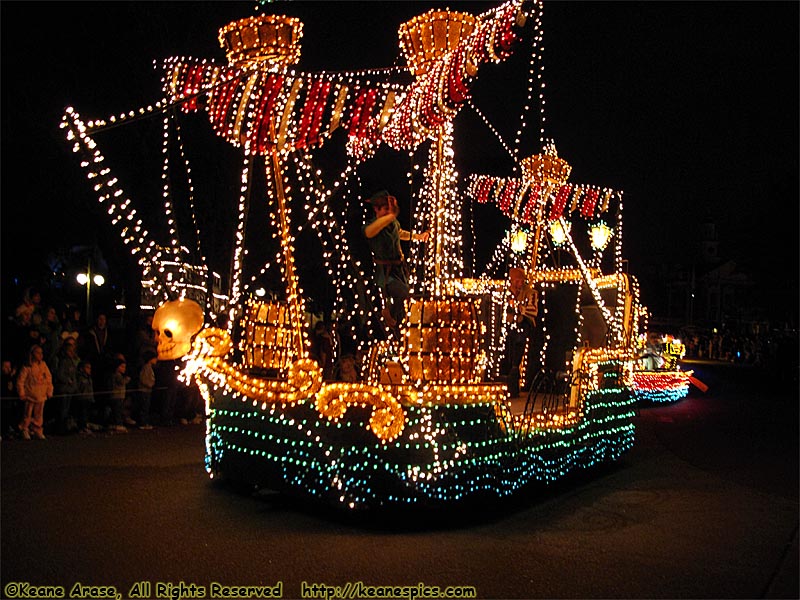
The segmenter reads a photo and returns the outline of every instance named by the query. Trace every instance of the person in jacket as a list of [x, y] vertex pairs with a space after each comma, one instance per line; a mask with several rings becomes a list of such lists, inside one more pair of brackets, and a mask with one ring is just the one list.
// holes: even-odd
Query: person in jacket
[[393, 330], [404, 316], [404, 304], [409, 295], [409, 286], [405, 260], [399, 241], [413, 241], [427, 242], [430, 232], [415, 233], [402, 229], [397, 219], [399, 212], [397, 199], [384, 189], [372, 195], [367, 201], [373, 206], [375, 216], [363, 226], [362, 231], [371, 250], [375, 267], [375, 279], [380, 292], [383, 305], [381, 314], [388, 329]]
[[116, 357], [113, 369], [109, 379], [111, 417], [111, 422], [109, 425], [109, 431], [120, 433], [127, 433], [127, 429], [124, 425], [124, 407], [126, 396], [127, 386], [132, 379], [126, 375], [126, 369], [127, 365], [124, 357]]
[[44, 353], [42, 347], [37, 344], [31, 347], [26, 364], [21, 369], [17, 381], [17, 391], [20, 398], [24, 403], [24, 409], [23, 418], [19, 428], [24, 439], [31, 439], [31, 433], [39, 439], [46, 439], [43, 430], [43, 419], [45, 402], [52, 397], [54, 392], [52, 376], [49, 369], [44, 361]]
[[92, 366], [91, 362], [85, 360], [80, 362], [77, 370], [76, 383], [76, 392], [73, 398], [75, 409], [78, 433], [84, 435], [91, 435], [93, 427], [96, 430], [101, 429], [100, 425], [90, 422], [90, 413], [94, 404], [94, 391], [92, 375]]
[[11, 360], [4, 357], [2, 360], [2, 381], [0, 395], [1, 396], [0, 403], [0, 431], [2, 435], [14, 434], [19, 423], [21, 411], [21, 406], [16, 389], [16, 381], [18, 372], [17, 368]]
[[154, 367], [157, 363], [157, 354], [153, 351], [145, 351], [142, 358], [144, 362], [138, 374], [138, 399], [137, 414], [139, 429], [148, 430], [153, 429], [149, 422], [150, 408], [153, 389], [155, 385], [155, 376]]
[[80, 360], [77, 354], [77, 341], [69, 336], [63, 342], [56, 365], [54, 387], [57, 394], [58, 408], [58, 415], [57, 430], [61, 435], [69, 433], [71, 404], [73, 397], [77, 391], [77, 373]]
[[61, 339], [62, 327], [54, 306], [48, 306], [45, 311], [44, 318], [38, 327], [40, 339], [44, 354], [44, 359], [52, 373], [55, 375], [57, 369], [58, 355], [62, 345], [62, 337]]

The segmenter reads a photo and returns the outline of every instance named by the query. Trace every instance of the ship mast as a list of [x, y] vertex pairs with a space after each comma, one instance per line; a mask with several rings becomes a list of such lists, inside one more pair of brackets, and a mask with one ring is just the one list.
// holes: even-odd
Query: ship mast
[[528, 270], [529, 275], [538, 269], [539, 261], [539, 251], [541, 240], [544, 234], [546, 220], [544, 212], [549, 199], [555, 190], [567, 181], [571, 172], [571, 166], [563, 159], [559, 158], [554, 144], [548, 144], [543, 150], [542, 154], [533, 155], [521, 160], [523, 180], [523, 191], [530, 186], [534, 188], [539, 187], [540, 191], [536, 203], [534, 220], [535, 226]]
[[[448, 282], [462, 276], [463, 264], [460, 243], [462, 232], [460, 203], [456, 193], [452, 122], [458, 111], [458, 106], [450, 107], [439, 101], [436, 119], [415, 118], [415, 129], [432, 141], [426, 171], [426, 184], [422, 191], [424, 208], [421, 220], [429, 223], [430, 237], [425, 249], [423, 267], [425, 291], [437, 298], [445, 295]], [[401, 46], [410, 70], [421, 86], [427, 78], [438, 78], [443, 65], [442, 57], [453, 52], [472, 35], [478, 25], [478, 18], [471, 14], [444, 10], [431, 10], [402, 24], [398, 31]], [[478, 68], [466, 60], [466, 73], [474, 77]]]
[[[224, 49], [230, 66], [252, 72], [251, 82], [259, 71], [282, 73], [299, 60], [302, 23], [296, 18], [280, 15], [261, 15], [232, 22], [219, 30], [219, 42]], [[282, 258], [281, 265], [283, 279], [286, 285], [287, 301], [289, 313], [289, 328], [292, 333], [290, 346], [298, 358], [306, 356], [303, 333], [303, 309], [294, 260], [291, 225], [283, 179], [282, 158], [286, 132], [276, 126], [276, 121], [283, 115], [274, 113], [269, 120], [269, 158], [265, 163], [267, 180], [272, 183], [276, 202]], [[251, 148], [245, 137], [243, 143], [246, 154], [258, 153], [258, 148]], [[241, 275], [241, 264], [236, 276], [237, 282]], [[243, 245], [243, 231], [238, 242]], [[239, 299], [231, 297], [233, 304]]]

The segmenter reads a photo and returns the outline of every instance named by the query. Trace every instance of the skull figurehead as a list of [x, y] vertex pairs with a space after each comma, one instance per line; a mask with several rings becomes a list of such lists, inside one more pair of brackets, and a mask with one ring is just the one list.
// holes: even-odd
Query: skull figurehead
[[164, 303], [156, 311], [153, 317], [152, 327], [156, 335], [158, 360], [171, 360], [180, 358], [189, 352], [193, 336], [201, 329], [204, 323], [203, 309], [194, 301], [187, 299], [181, 299]]

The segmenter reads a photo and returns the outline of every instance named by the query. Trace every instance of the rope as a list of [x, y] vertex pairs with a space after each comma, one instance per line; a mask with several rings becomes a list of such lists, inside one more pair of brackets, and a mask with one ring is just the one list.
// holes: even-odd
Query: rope
[[[168, 387], [156, 387], [152, 388], [131, 388], [133, 389], [126, 388], [126, 395], [130, 392], [138, 392], [151, 390], [152, 391], [161, 391], [169, 389]], [[86, 396], [86, 393], [74, 393], [72, 394], [55, 394], [47, 399], [49, 400], [59, 398], [73, 398], [77, 396]], [[0, 396], [0, 401], [9, 401], [16, 400], [25, 401], [17, 395], [12, 396]], [[93, 397], [110, 395], [114, 392], [108, 391], [99, 391], [91, 393]]]

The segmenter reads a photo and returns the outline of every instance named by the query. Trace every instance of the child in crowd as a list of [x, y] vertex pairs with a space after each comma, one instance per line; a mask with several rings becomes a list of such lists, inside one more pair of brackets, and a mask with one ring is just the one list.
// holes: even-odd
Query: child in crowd
[[97, 430], [100, 426], [90, 423], [89, 418], [89, 413], [94, 403], [94, 393], [92, 375], [92, 364], [88, 361], [84, 360], [79, 364], [76, 379], [76, 390], [73, 400], [76, 406], [77, 424], [79, 434], [86, 435], [90, 435], [92, 424]]
[[146, 430], [153, 429], [149, 422], [149, 416], [152, 393], [155, 383], [155, 378], [154, 367], [157, 363], [157, 354], [152, 351], [144, 351], [143, 358], [144, 363], [138, 375], [139, 386], [138, 399], [138, 409], [139, 429]]
[[43, 422], [44, 408], [46, 400], [52, 397], [54, 392], [52, 376], [49, 369], [44, 361], [44, 353], [41, 345], [35, 344], [30, 349], [27, 363], [21, 368], [17, 382], [17, 391], [20, 398], [24, 403], [24, 415], [19, 427], [23, 438], [29, 441], [31, 432], [39, 439], [46, 439], [43, 430]]
[[123, 414], [126, 395], [126, 386], [130, 381], [130, 377], [126, 376], [126, 363], [123, 357], [117, 357], [115, 361], [114, 368], [110, 377], [110, 389], [111, 421], [109, 425], [109, 431], [121, 433], [127, 433], [127, 429], [123, 424]]
[[19, 422], [20, 417], [19, 402], [16, 392], [16, 382], [17, 370], [13, 365], [12, 361], [4, 359], [2, 362], [2, 389], [0, 391], [2, 411], [0, 414], [0, 421], [2, 434], [6, 434], [13, 431]]

